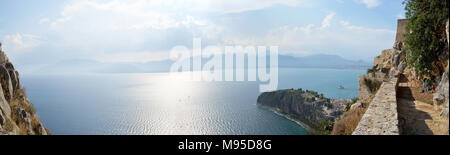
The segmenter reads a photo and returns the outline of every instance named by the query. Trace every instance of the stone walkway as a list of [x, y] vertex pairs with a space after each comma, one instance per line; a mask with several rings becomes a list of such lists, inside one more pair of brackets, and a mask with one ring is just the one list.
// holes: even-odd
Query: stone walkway
[[398, 79], [394, 78], [389, 81], [382, 84], [376, 95], [370, 104], [370, 105], [354, 132], [353, 135], [399, 135], [399, 129], [397, 108], [396, 91], [397, 80]]
[[400, 134], [405, 135], [449, 135], [449, 120], [445, 118], [440, 116], [440, 109], [435, 109], [435, 107], [429, 103], [425, 103], [416, 99], [413, 94], [413, 91], [418, 91], [401, 76], [397, 91], [398, 110], [400, 129]]

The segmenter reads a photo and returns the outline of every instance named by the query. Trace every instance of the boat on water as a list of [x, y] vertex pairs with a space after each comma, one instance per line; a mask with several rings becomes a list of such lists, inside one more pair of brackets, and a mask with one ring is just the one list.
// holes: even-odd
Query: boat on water
[[345, 89], [345, 87], [341, 85], [340, 86], [339, 84], [338, 89]]

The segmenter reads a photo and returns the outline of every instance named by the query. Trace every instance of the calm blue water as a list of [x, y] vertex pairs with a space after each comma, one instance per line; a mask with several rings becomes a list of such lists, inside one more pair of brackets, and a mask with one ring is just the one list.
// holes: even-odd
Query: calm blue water
[[[168, 134], [221, 135], [225, 134], [240, 135], [295, 135], [308, 134], [306, 130], [294, 123], [256, 105], [256, 100], [259, 94], [259, 83], [253, 82], [191, 82], [183, 81], [183, 76], [175, 77], [165, 73], [150, 73], [148, 74], [104, 74], [82, 75], [22, 75], [22, 84], [26, 89], [27, 95], [35, 106], [39, 115], [45, 126], [51, 130], [53, 134], [144, 134], [148, 135], [161, 134]], [[323, 93], [328, 97], [335, 98], [352, 98], [357, 96], [357, 83], [358, 75], [365, 73], [361, 70], [306, 69], [280, 69], [279, 78], [279, 89], [296, 88], [301, 88], [313, 90]], [[341, 90], [336, 87], [343, 85], [347, 89]]]

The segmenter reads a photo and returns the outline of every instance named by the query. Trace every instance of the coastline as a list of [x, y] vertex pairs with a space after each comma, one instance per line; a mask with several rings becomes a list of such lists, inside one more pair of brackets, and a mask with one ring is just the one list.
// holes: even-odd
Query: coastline
[[308, 134], [310, 134], [314, 132], [315, 130], [306, 124], [294, 118], [292, 118], [292, 117], [282, 113], [280, 111], [278, 108], [269, 107], [269, 106], [262, 105], [258, 103], [257, 106], [258, 106], [271, 111], [278, 115], [283, 117], [293, 122], [294, 122], [302, 127], [308, 131]]

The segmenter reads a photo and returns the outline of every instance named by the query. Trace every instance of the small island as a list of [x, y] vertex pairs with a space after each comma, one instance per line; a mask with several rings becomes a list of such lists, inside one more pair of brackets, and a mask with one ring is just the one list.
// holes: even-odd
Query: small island
[[268, 109], [297, 123], [309, 131], [309, 133], [314, 135], [319, 134], [330, 134], [333, 128], [333, 123], [335, 119], [342, 115], [343, 111], [349, 107], [347, 106], [352, 104], [353, 100], [337, 99], [331, 99], [327, 98], [322, 94], [320, 94], [314, 91], [299, 89], [289, 89], [285, 90], [282, 90], [271, 92], [262, 93], [257, 100], [257, 104], [262, 107]]

